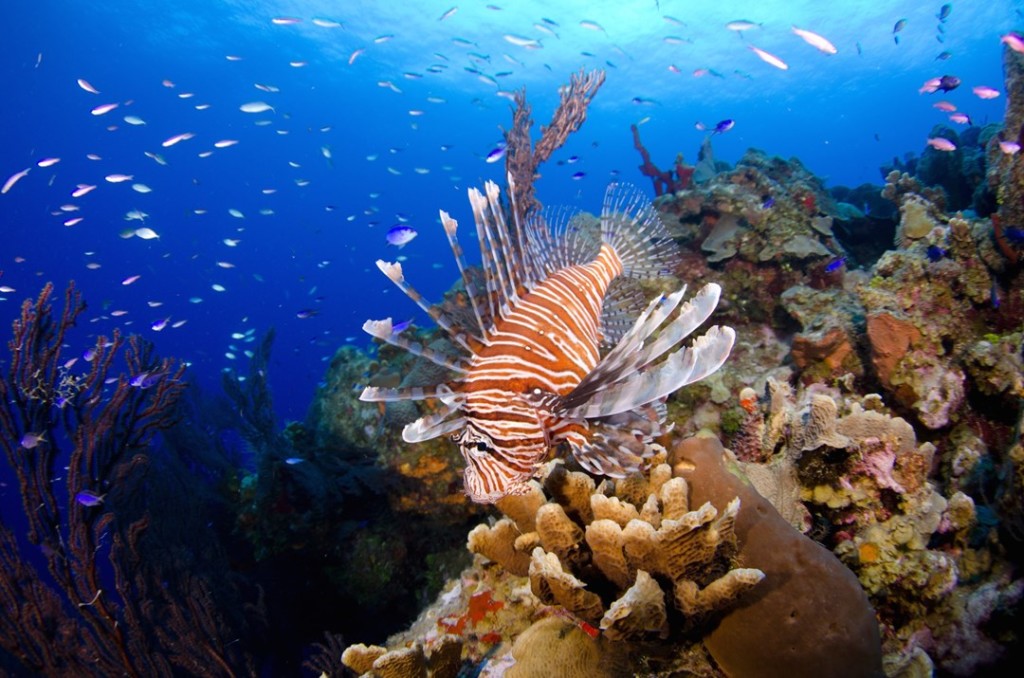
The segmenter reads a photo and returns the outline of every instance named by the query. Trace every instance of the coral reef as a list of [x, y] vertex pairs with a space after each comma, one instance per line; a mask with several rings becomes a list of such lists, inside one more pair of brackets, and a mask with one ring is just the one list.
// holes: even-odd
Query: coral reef
[[[1024, 581], [1015, 580], [1007, 563], [987, 545], [980, 527], [974, 500], [960, 489], [942, 493], [938, 484], [930, 478], [937, 447], [928, 442], [918, 444], [914, 429], [906, 420], [890, 415], [878, 395], [858, 397], [816, 387], [796, 395], [783, 385], [774, 384], [772, 403], [747, 425], [753, 430], [747, 439], [761, 439], [767, 461], [739, 464], [765, 496], [774, 497], [770, 481], [783, 475], [782, 468], [799, 479], [800, 499], [811, 510], [811, 524], [830, 527], [818, 535], [854, 572], [875, 605], [882, 623], [887, 674], [903, 674], [914, 662], [934, 663], [962, 676], [997, 658], [999, 643], [982, 630], [988, 621], [1018, 603], [1024, 593]], [[977, 441], [961, 434], [959, 447], [972, 446], [977, 451], [957, 469], [947, 468], [945, 472], [962, 476], [981, 454]], [[780, 448], [770, 430], [788, 430]], [[772, 474], [758, 474], [757, 467], [776, 466]], [[968, 649], [960, 644], [965, 638], [972, 639]]]
[[[715, 437], [691, 438], [671, 453], [678, 473], [657, 458], [649, 473], [598, 485], [585, 473], [566, 470], [562, 462], [551, 462], [528, 494], [503, 498], [498, 505], [506, 517], [471, 530], [467, 547], [478, 555], [473, 567], [406, 633], [389, 641], [388, 645], [429, 657], [451, 633], [463, 637], [467, 662], [488, 661], [483, 675], [536, 675], [536, 667], [564, 666], [562, 675], [667, 675], [684, 667], [700, 676], [722, 670], [733, 676], [765, 670], [767, 656], [780, 676], [820, 669], [832, 675], [873, 675], [882, 668], [877, 626], [870, 605], [853, 575], [825, 550], [793, 529], [767, 502], [723, 466], [724, 452]], [[380, 675], [376, 662], [397, 652], [355, 646], [345, 653], [351, 669]], [[503, 643], [488, 659], [485, 640]], [[701, 638], [713, 659], [710, 665], [699, 645]]]
[[[675, 175], [656, 169], [634, 130], [634, 141], [659, 194], [655, 205], [685, 251], [674, 274], [688, 283], [716, 278], [725, 290], [718, 315], [739, 329], [729, 363], [710, 380], [668, 398], [668, 417], [676, 430], [659, 440], [672, 451], [645, 476], [600, 483], [555, 463], [530, 493], [498, 505], [505, 516], [472, 530], [468, 546], [478, 556], [410, 631], [388, 641], [388, 648], [421, 648], [426, 659], [445, 635], [459, 635], [464, 662], [482, 675], [528, 675], [538, 664], [598, 675], [765, 675], [773, 672], [815, 675], [969, 675], [1010, 665], [1021, 639], [1013, 622], [1024, 600], [1024, 582], [1013, 564], [1024, 542], [1024, 458], [1021, 442], [1024, 293], [1020, 271], [1021, 156], [999, 152], [997, 143], [1024, 134], [1024, 62], [1007, 49], [1007, 122], [954, 135], [960, 153], [924, 152], [884, 169], [885, 185], [829, 190], [799, 163], [750, 151], [732, 168], [713, 163], [708, 146], [698, 167]], [[695, 542], [680, 556], [664, 557], [676, 528]], [[954, 138], [952, 130], [935, 129], [931, 135]]]
[[[989, 190], [995, 194], [1000, 222], [1010, 227], [1024, 228], [1024, 163], [1019, 154], [1007, 154], [1000, 151], [998, 141], [1008, 141], [1024, 144], [1024, 56], [1004, 45], [1003, 54], [1004, 84], [1007, 95], [1003, 131], [989, 139], [986, 150], [987, 167], [986, 176]], [[1017, 242], [1016, 250], [1021, 246]]]

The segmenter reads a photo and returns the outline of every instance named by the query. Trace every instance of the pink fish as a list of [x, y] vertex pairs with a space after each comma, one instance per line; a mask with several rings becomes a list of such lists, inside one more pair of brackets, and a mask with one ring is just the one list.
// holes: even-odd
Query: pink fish
[[950, 102], [944, 100], [934, 103], [933, 107], [941, 111], [946, 112], [953, 112], [957, 110], [956, 106]]
[[10, 176], [0, 189], [0, 194], [6, 194], [17, 182], [28, 174], [31, 168], [27, 168]]
[[970, 125], [971, 121], [969, 116], [963, 113], [958, 112], [950, 115], [949, 118], [952, 122], [959, 124], [966, 124]]
[[934, 137], [927, 140], [928, 145], [939, 151], [951, 152], [956, 150], [956, 145], [949, 140], [941, 137]]
[[96, 107], [91, 110], [91, 114], [95, 116], [103, 115], [118, 107], [119, 103], [110, 103], [108, 104], [104, 104]]
[[1010, 141], [1000, 141], [999, 144], [1000, 150], [1004, 153], [1008, 155], [1012, 155], [1018, 153], [1021, 148], [1020, 144]]
[[758, 48], [750, 44], [749, 47], [761, 60], [771, 65], [782, 70], [788, 70], [788, 65], [778, 57], [772, 54]]
[[83, 79], [78, 79], [77, 83], [84, 91], [95, 94], [100, 94], [100, 92], [95, 88], [87, 81]]
[[800, 37], [806, 42], [824, 53], [829, 55], [836, 54], [837, 50], [832, 43], [820, 35], [813, 32], [792, 26], [792, 32]]
[[1011, 32], [1001, 36], [1000, 41], [1002, 44], [1006, 44], [1010, 49], [1019, 53], [1024, 53], [1024, 38], [1018, 33]]
[[190, 139], [194, 137], [194, 133], [183, 133], [171, 137], [162, 142], [162, 147], [169, 147], [174, 145], [182, 141]]
[[992, 99], [1000, 96], [1000, 92], [993, 88], [986, 86], [977, 86], [972, 89], [972, 92], [981, 99]]

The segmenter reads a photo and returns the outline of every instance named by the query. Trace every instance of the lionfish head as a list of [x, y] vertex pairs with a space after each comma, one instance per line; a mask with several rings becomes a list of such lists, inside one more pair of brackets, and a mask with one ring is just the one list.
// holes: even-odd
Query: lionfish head
[[458, 445], [466, 464], [464, 472], [464, 491], [474, 503], [493, 503], [505, 496], [523, 494], [529, 490], [528, 483], [540, 461], [546, 457], [549, 448], [542, 441], [539, 445], [523, 444], [523, 440], [515, 441], [515, 446], [491, 434], [475, 423], [469, 423], [461, 433], [453, 434], [452, 438]]

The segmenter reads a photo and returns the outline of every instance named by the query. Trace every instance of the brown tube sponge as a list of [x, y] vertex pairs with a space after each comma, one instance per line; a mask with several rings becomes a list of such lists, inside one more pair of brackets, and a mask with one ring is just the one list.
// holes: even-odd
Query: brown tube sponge
[[747, 592], [704, 640], [707, 649], [729, 677], [755, 676], [759, 678], [815, 676], [882, 676], [880, 631], [870, 602], [855, 577], [830, 551], [796, 531], [754, 488], [728, 470], [725, 452], [717, 438], [698, 436], [682, 441], [673, 451], [671, 459], [677, 474], [686, 479], [691, 493], [690, 502], [698, 506], [708, 501], [721, 512], [737, 496], [741, 506], [734, 524], [741, 567], [759, 569], [765, 573], [764, 580]]

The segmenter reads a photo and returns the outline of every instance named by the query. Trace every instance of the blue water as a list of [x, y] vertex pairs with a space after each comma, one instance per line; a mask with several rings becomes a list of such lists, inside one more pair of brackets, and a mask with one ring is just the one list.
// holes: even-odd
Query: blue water
[[[32, 167], [0, 200], [0, 285], [16, 290], [0, 294], [0, 326], [7, 327], [22, 299], [36, 295], [43, 282], [76, 280], [91, 307], [69, 356], [116, 328], [144, 334], [163, 354], [189, 361], [191, 378], [216, 393], [222, 369], [247, 370], [245, 353], [270, 326], [278, 331], [269, 375], [282, 419], [302, 418], [332, 353], [346, 342], [370, 346], [360, 327], [366, 318], [425, 319], [373, 265], [402, 255], [407, 276], [428, 298], [436, 299], [457, 277], [436, 213], [445, 208], [465, 226], [472, 224], [464, 191], [489, 179], [502, 181], [503, 164], [483, 161], [511, 122], [509, 100], [497, 94], [526, 86], [537, 126], [548, 122], [560, 87], [578, 68], [606, 68], [607, 78], [581, 131], [545, 166], [537, 185], [540, 201], [595, 210], [610, 177], [650, 185], [638, 172], [629, 126], [637, 122], [655, 163], [667, 168], [680, 151], [691, 164], [704, 135], [694, 123], [735, 119], [735, 128], [715, 138], [715, 157], [734, 163], [749, 146], [801, 161], [831, 185], [881, 181], [878, 166], [909, 151], [920, 152], [933, 125], [947, 120], [932, 104], [946, 98], [978, 123], [1001, 121], [1006, 96], [984, 101], [970, 91], [977, 84], [1002, 88], [1000, 36], [1023, 21], [1013, 1], [957, 2], [941, 27], [936, 17], [942, 3], [876, 1], [707, 3], [665, 1], [460, 3], [456, 12], [440, 20], [455, 0], [404, 3], [140, 1], [129, 3], [34, 2], [8, 2], [0, 31], [0, 180]], [[925, 80], [948, 73], [963, 79], [961, 87], [947, 95], [917, 93]], [[385, 242], [386, 230], [405, 220], [420, 234], [400, 251]], [[793, 24], [832, 40], [839, 53], [827, 56], [790, 32]], [[789, 64], [784, 71], [760, 60], [748, 45], [768, 51]], [[145, 226], [159, 239], [119, 238], [120, 232]], [[724, 26], [737, 18], [762, 24], [740, 34]], [[262, 100], [274, 109], [248, 114], [239, 106]], [[536, 49], [513, 45], [506, 34], [537, 40]], [[70, 195], [79, 183], [98, 187], [77, 200]], [[184, 132], [195, 136], [166, 148], [161, 143]], [[132, 209], [146, 213], [145, 222], [124, 220]], [[105, 115], [92, 115], [95, 106], [120, 104]], [[132, 175], [130, 182], [109, 183], [110, 174]], [[36, 163], [50, 156], [61, 161], [45, 169]], [[80, 78], [101, 92], [94, 95], [78, 85]], [[896, 44], [892, 27], [906, 18]], [[302, 22], [273, 23], [274, 17], [294, 17]], [[693, 75], [706, 67], [724, 76]], [[132, 126], [123, 117], [136, 116], [146, 123]], [[144, 155], [158, 152], [166, 166]]]

